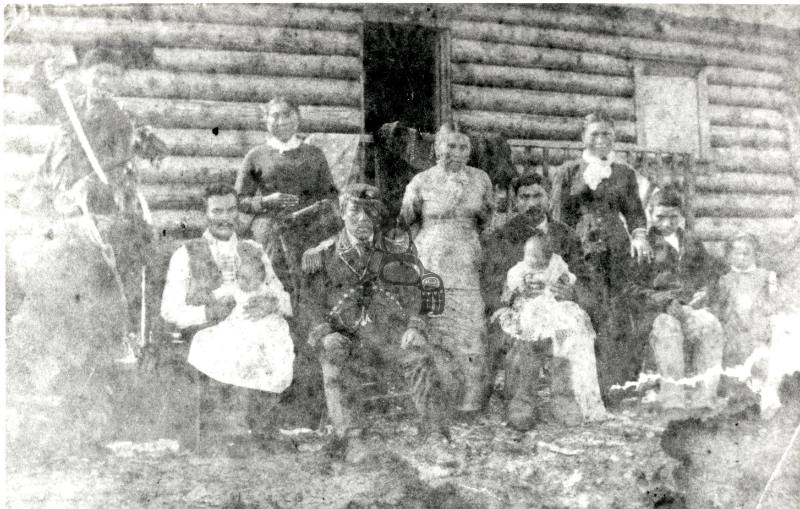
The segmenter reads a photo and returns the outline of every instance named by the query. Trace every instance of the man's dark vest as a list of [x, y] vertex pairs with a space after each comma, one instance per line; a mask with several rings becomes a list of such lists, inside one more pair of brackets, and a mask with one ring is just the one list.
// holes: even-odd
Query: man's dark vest
[[[208, 241], [203, 238], [188, 240], [185, 244], [188, 253], [191, 278], [188, 285], [186, 299], [186, 305], [197, 306], [206, 305], [213, 291], [220, 287], [222, 283], [222, 274], [213, 258]], [[250, 259], [254, 257], [260, 260], [261, 254], [256, 246], [248, 242], [240, 240], [237, 244], [237, 249], [241, 259]]]

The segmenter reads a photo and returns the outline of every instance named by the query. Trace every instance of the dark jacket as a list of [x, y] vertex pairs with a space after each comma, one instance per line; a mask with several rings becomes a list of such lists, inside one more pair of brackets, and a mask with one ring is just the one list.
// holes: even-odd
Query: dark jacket
[[[339, 332], [354, 338], [362, 336], [362, 332], [369, 333], [379, 332], [385, 340], [394, 341], [399, 345], [402, 333], [420, 308], [420, 300], [417, 288], [389, 285], [373, 278], [366, 289], [369, 297], [364, 298], [364, 275], [377, 274], [378, 253], [371, 247], [361, 255], [344, 230], [336, 237], [325, 241], [315, 248], [316, 263], [306, 276], [301, 305], [301, 311], [309, 331], [323, 325], [329, 326], [331, 331]], [[363, 309], [371, 322], [367, 328], [352, 327], [358, 320]], [[332, 316], [332, 311], [337, 311], [344, 320], [344, 325]]]
[[682, 303], [688, 303], [698, 290], [706, 288], [713, 294], [720, 277], [728, 271], [727, 264], [709, 254], [700, 239], [681, 229], [677, 232], [680, 250], [676, 251], [654, 227], [648, 231], [648, 240], [653, 250], [653, 262], [636, 266], [637, 275], [636, 279], [639, 285], [639, 301], [647, 311], [663, 312], [671, 300], [677, 300]]
[[612, 163], [612, 174], [600, 183], [594, 192], [584, 183], [582, 174], [588, 163], [582, 160], [574, 160], [566, 163], [555, 170], [553, 179], [552, 202], [552, 215], [554, 220], [563, 222], [574, 229], [586, 210], [610, 219], [609, 225], [613, 225], [612, 237], [617, 245], [615, 251], [623, 251], [628, 243], [627, 235], [618, 217], [619, 213], [624, 217], [629, 232], [639, 228], [646, 228], [646, 218], [639, 195], [636, 173], [631, 167], [623, 163]]

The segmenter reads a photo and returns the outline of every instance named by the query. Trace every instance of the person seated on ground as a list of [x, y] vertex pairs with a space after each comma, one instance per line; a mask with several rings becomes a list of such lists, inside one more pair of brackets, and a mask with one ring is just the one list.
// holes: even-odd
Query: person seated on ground
[[[320, 200], [336, 197], [336, 190], [325, 154], [317, 147], [303, 143], [297, 134], [301, 119], [299, 108], [287, 97], [275, 97], [266, 105], [266, 120], [268, 135], [265, 143], [254, 148], [248, 152], [238, 173], [234, 186], [239, 196], [241, 212], [254, 215], [250, 228], [253, 239], [263, 245], [279, 278], [292, 294], [295, 282], [291, 279], [290, 272], [299, 266], [299, 260], [303, 251], [330, 235], [330, 232], [310, 242], [297, 239], [302, 248], [291, 254], [297, 259], [286, 260], [280, 237], [282, 223], [280, 216], [290, 209], [307, 207]], [[308, 236], [309, 232], [300, 232], [302, 237]]]
[[[184, 337], [190, 339], [199, 331], [217, 325], [228, 317], [237, 305], [236, 297], [219, 288], [229, 288], [236, 283], [242, 269], [242, 261], [257, 259], [261, 261], [265, 275], [264, 281], [270, 293], [259, 292], [248, 297], [240, 312], [245, 320], [258, 321], [276, 314], [286, 316], [292, 313], [289, 296], [273, 273], [270, 261], [259, 244], [250, 240], [240, 240], [235, 230], [237, 224], [238, 204], [236, 192], [229, 184], [215, 184], [206, 189], [206, 218], [208, 227], [200, 238], [189, 240], [171, 256], [161, 304], [161, 316], [182, 331]], [[263, 415], [277, 402], [276, 394], [229, 385], [221, 386], [215, 383], [215, 398], [222, 399], [229, 395], [227, 412], [235, 427], [234, 435], [247, 435], [248, 428], [258, 436], [266, 434]]]
[[727, 268], [723, 262], [711, 256], [703, 246], [702, 241], [683, 229], [682, 195], [677, 187], [669, 185], [653, 193], [648, 204], [652, 225], [648, 232], [648, 242], [653, 248], [653, 262], [637, 266], [640, 295], [633, 296], [631, 303], [639, 302], [638, 318], [641, 322], [641, 330], [649, 331], [649, 342], [654, 358], [657, 372], [661, 377], [657, 403], [664, 409], [686, 409], [685, 386], [678, 381], [693, 374], [703, 374], [703, 380], [692, 391], [689, 407], [699, 408], [715, 406], [724, 345], [723, 327], [717, 318], [705, 307], [708, 303], [708, 294]]
[[[294, 355], [293, 345], [288, 326], [284, 316], [291, 314], [291, 306], [275, 275], [267, 270], [261, 258], [261, 251], [256, 251], [254, 256], [244, 252], [240, 257], [236, 283], [225, 282], [211, 294], [214, 298], [220, 300], [231, 297], [235, 300], [236, 306], [228, 317], [218, 324], [198, 331], [193, 338], [188, 358], [188, 362], [208, 376], [219, 382], [279, 394], [291, 384]], [[244, 309], [251, 297], [265, 297], [276, 302], [273, 312], [258, 320], [251, 320]]]
[[[530, 429], [541, 416], [543, 404], [538, 397], [540, 375], [551, 355], [552, 348], [549, 342], [532, 342], [515, 340], [503, 332], [497, 323], [489, 320], [493, 313], [505, 305], [502, 301], [503, 285], [508, 271], [523, 256], [523, 247], [527, 239], [537, 231], [543, 232], [547, 241], [547, 249], [561, 256], [573, 273], [578, 274], [582, 272], [582, 255], [579, 241], [572, 230], [563, 223], [552, 220], [548, 213], [550, 205], [547, 179], [535, 173], [528, 173], [511, 182], [515, 198], [515, 212], [502, 227], [485, 233], [481, 239], [485, 255], [482, 263], [480, 285], [486, 305], [486, 318], [489, 323], [489, 347], [492, 354], [492, 368], [503, 358], [505, 365], [505, 396], [509, 425], [521, 430]], [[573, 299], [577, 293], [572, 286], [557, 282], [551, 285], [551, 290], [557, 299]], [[562, 359], [553, 363], [550, 371], [555, 374], [553, 380], [565, 379], [563, 375], [568, 373], [567, 365]], [[567, 406], [553, 405], [553, 410], [557, 414]], [[567, 413], [559, 417], [566, 418]]]
[[402, 286], [390, 284], [375, 274], [380, 268], [381, 252], [378, 248], [387, 241], [376, 228], [385, 210], [378, 197], [378, 189], [365, 184], [351, 184], [342, 190], [339, 199], [344, 227], [339, 235], [304, 253], [304, 266], [308, 271], [305, 289], [303, 316], [309, 323], [309, 345], [317, 350], [322, 370], [327, 409], [334, 428], [335, 438], [331, 445], [334, 451], [344, 452], [348, 458], [356, 459], [364, 447], [359, 438], [364, 426], [358, 419], [360, 412], [355, 406], [360, 381], [365, 379], [371, 370], [380, 379], [386, 380], [394, 373], [405, 372], [411, 385], [412, 398], [421, 420], [421, 432], [429, 431], [432, 425], [442, 427], [440, 384], [434, 364], [445, 352], [442, 348], [429, 344], [426, 338], [424, 321], [409, 310], [420, 307], [419, 293]]
[[[551, 341], [554, 359], [566, 362], [564, 377], [556, 376], [553, 380], [553, 405], [563, 411], [567, 422], [576, 424], [583, 420], [595, 420], [604, 418], [606, 414], [600, 395], [594, 351], [595, 333], [588, 315], [574, 302], [555, 299], [551, 289], [554, 284], [573, 286], [577, 278], [571, 272], [562, 258], [550, 250], [544, 232], [536, 229], [524, 245], [524, 259], [508, 270], [502, 301], [510, 306], [499, 310], [496, 315], [506, 333], [520, 341], [531, 342]], [[511, 425], [517, 427], [518, 422]]]

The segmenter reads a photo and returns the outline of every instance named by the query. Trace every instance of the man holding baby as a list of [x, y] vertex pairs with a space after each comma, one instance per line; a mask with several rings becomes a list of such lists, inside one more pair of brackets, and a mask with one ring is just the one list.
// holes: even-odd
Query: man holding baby
[[[562, 223], [552, 220], [548, 213], [550, 203], [547, 179], [537, 174], [527, 174], [516, 179], [512, 186], [516, 197], [516, 213], [504, 226], [486, 234], [483, 239], [485, 254], [481, 285], [489, 317], [508, 305], [506, 317], [513, 315], [518, 327], [509, 334], [499, 325], [500, 320], [490, 323], [492, 349], [497, 352], [507, 349], [505, 357], [505, 394], [509, 426], [519, 430], [529, 430], [546, 414], [537, 393], [540, 388], [539, 382], [546, 360], [552, 356], [551, 367], [552, 415], [561, 422], [575, 424], [587, 420], [602, 418], [605, 414], [597, 383], [594, 353], [594, 332], [586, 314], [576, 305], [562, 306], [575, 297], [575, 273], [580, 274], [583, 266], [580, 243], [572, 230]], [[571, 330], [557, 333], [555, 338], [536, 333], [536, 324], [519, 324], [522, 300], [534, 300], [546, 290], [572, 322]], [[550, 281], [536, 276], [545, 274], [551, 264], [565, 268]], [[550, 264], [553, 258], [562, 262]]]
[[225, 428], [234, 435], [246, 436], [249, 430], [259, 431], [258, 416], [263, 415], [264, 406], [275, 405], [278, 396], [292, 381], [293, 348], [285, 318], [292, 315], [291, 299], [272, 269], [272, 264], [258, 243], [237, 238], [236, 229], [239, 205], [235, 189], [226, 183], [209, 186], [205, 193], [207, 229], [200, 238], [189, 240], [174, 253], [170, 261], [161, 307], [161, 316], [182, 331], [184, 337], [194, 337], [188, 360], [211, 380], [206, 379], [214, 397], [206, 403], [217, 407], [217, 412], [230, 422]]

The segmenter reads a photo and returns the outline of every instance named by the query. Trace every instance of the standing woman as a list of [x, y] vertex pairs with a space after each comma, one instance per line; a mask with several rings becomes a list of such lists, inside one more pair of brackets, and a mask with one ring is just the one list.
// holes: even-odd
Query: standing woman
[[592, 291], [581, 305], [589, 314], [598, 333], [596, 348], [601, 389], [605, 394], [611, 384], [622, 382], [638, 372], [642, 362], [634, 331], [629, 329], [629, 321], [623, 299], [632, 261], [638, 264], [648, 263], [651, 257], [651, 248], [647, 240], [646, 218], [638, 190], [637, 175], [634, 169], [625, 163], [616, 160], [613, 149], [615, 138], [613, 122], [606, 113], [597, 112], [588, 115], [584, 120], [583, 141], [585, 147], [581, 159], [570, 161], [555, 170], [553, 181], [552, 206], [552, 218], [575, 229], [582, 220], [589, 220], [595, 233], [600, 233], [607, 250], [604, 256], [586, 259], [594, 267], [595, 280], [585, 285]]
[[[267, 104], [267, 125], [268, 135], [266, 143], [252, 149], [246, 156], [237, 176], [235, 188], [239, 196], [240, 211], [255, 216], [251, 224], [251, 232], [254, 240], [262, 244], [274, 267], [276, 274], [287, 289], [293, 290], [289, 271], [292, 266], [285, 260], [279, 236], [280, 217], [292, 209], [305, 207], [323, 199], [336, 197], [336, 191], [325, 155], [319, 148], [303, 143], [297, 135], [300, 119], [299, 108], [285, 97], [276, 97]], [[308, 231], [299, 232], [295, 230], [292, 236], [298, 262], [303, 251], [321, 241]]]
[[406, 188], [400, 214], [402, 220], [418, 229], [415, 240], [419, 256], [425, 267], [442, 276], [446, 290], [446, 307], [442, 316], [428, 317], [427, 332], [429, 342], [441, 346], [453, 355], [454, 361], [451, 366], [439, 366], [440, 370], [458, 373], [463, 383], [463, 388], [452, 384], [444, 389], [454, 398], [462, 394], [458, 411], [469, 414], [480, 412], [483, 402], [487, 355], [485, 342], [484, 305], [480, 290], [479, 274], [482, 258], [479, 234], [490, 222], [493, 205], [493, 189], [488, 175], [483, 171], [466, 165], [471, 151], [470, 138], [451, 123], [445, 123], [437, 132], [435, 140], [436, 165], [414, 177]]

